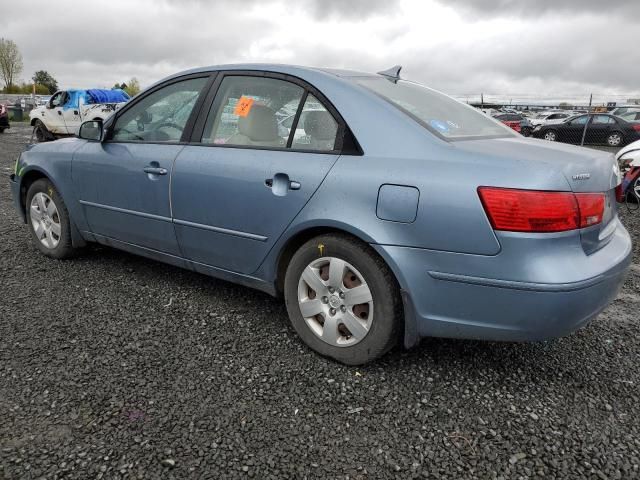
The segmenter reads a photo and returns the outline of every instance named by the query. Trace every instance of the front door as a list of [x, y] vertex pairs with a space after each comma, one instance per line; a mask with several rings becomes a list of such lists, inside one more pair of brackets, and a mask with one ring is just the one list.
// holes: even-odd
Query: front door
[[85, 94], [85, 92], [81, 90], [73, 90], [68, 92], [68, 98], [62, 108], [62, 115], [68, 134], [77, 136], [81, 122], [81, 116], [80, 112], [81, 104]]
[[[338, 123], [320, 101], [301, 86], [284, 80], [266, 77], [231, 75], [223, 78], [199, 139], [194, 139], [199, 144], [185, 147], [176, 160], [172, 184], [172, 201], [176, 233], [184, 256], [197, 263], [246, 274], [254, 272], [282, 233], [314, 193], [339, 156], [335, 147], [338, 128]], [[286, 131], [279, 127], [278, 120], [294, 114], [299, 118], [306, 111], [304, 125], [299, 126], [295, 120]], [[294, 135], [299, 127], [305, 130], [305, 136]]]
[[569, 122], [562, 124], [562, 126], [558, 128], [558, 140], [574, 144], [580, 144], [585, 126], [590, 120], [590, 115], [583, 115], [575, 118]]
[[172, 169], [175, 158], [185, 146], [181, 141], [186, 124], [207, 81], [207, 76], [178, 81], [157, 88], [119, 113], [104, 142], [88, 142], [74, 153], [72, 175], [75, 189], [90, 228], [93, 233], [134, 245], [178, 256], [179, 252], [171, 217], [170, 190]]
[[50, 132], [63, 135], [68, 133], [64, 119], [63, 112], [63, 106], [66, 102], [68, 98], [67, 92], [63, 91], [59, 91], [53, 95], [42, 112], [42, 121]]

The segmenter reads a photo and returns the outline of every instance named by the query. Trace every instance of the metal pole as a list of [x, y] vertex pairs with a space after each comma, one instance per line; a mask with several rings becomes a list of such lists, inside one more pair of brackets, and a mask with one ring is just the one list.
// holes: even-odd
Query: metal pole
[[584, 144], [587, 128], [590, 121], [592, 102], [592, 94], [590, 94], [590, 99], [589, 103], [588, 112], [589, 117], [588, 117], [583, 130], [582, 138], [581, 142], [581, 146], [584, 146]]

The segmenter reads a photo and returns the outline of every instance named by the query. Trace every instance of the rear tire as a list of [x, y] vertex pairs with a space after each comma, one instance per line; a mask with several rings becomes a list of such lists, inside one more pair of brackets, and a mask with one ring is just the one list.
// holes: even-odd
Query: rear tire
[[623, 145], [624, 141], [624, 137], [622, 133], [620, 132], [613, 132], [607, 136], [607, 145], [611, 147], [620, 147]]
[[62, 259], [72, 257], [75, 251], [72, 244], [69, 216], [65, 203], [51, 182], [45, 178], [35, 181], [29, 188], [26, 198], [26, 218], [34, 244], [44, 255], [57, 259]]
[[[293, 255], [286, 272], [284, 288], [285, 300], [289, 316], [294, 328], [303, 341], [318, 353], [348, 365], [360, 365], [380, 357], [397, 344], [402, 323], [402, 304], [396, 279], [382, 259], [367, 245], [347, 235], [329, 234], [314, 238], [306, 243]], [[308, 315], [303, 317], [302, 308]]]

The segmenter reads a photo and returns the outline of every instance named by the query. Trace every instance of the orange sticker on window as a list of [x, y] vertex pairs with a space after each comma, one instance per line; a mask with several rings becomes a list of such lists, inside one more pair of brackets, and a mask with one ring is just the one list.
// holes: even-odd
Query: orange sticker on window
[[249, 97], [241, 96], [236, 105], [234, 110], [234, 114], [241, 117], [246, 117], [249, 113], [253, 104], [254, 104], [254, 99]]

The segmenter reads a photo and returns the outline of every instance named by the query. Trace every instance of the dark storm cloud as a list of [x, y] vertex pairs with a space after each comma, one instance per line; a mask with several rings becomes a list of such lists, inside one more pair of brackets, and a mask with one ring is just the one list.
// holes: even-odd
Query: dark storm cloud
[[599, 0], [459, 0], [455, 2], [437, 0], [444, 5], [455, 7], [456, 9], [484, 17], [494, 17], [498, 16], [507, 17], [532, 17], [557, 14], [561, 15], [572, 14], [576, 16], [587, 14], [596, 14], [611, 18], [615, 16], [640, 15], [640, 0], [611, 0], [607, 1]]
[[640, 89], [640, 50], [636, 49], [640, 1], [548, 0], [462, 0], [458, 2], [419, 0], [299, 0], [292, 2], [281, 0], [202, 0], [84, 1], [81, 8], [73, 0], [24, 0], [20, 2], [4, 2], [0, 16], [0, 35], [15, 40], [24, 55], [25, 69], [21, 78], [28, 79], [35, 70], [49, 70], [64, 87], [108, 86], [137, 76], [145, 86], [167, 75], [194, 66], [251, 61], [279, 62], [377, 71], [402, 63], [405, 76], [450, 93], [522, 93], [539, 94], [610, 91], [636, 95]]
[[319, 20], [332, 19], [364, 20], [372, 16], [391, 11], [398, 8], [399, 0], [298, 0], [293, 2], [284, 0], [270, 2], [262, 0], [158, 0], [162, 3], [177, 7], [182, 7], [196, 4], [203, 6], [219, 5], [224, 4], [229, 7], [239, 10], [269, 3], [280, 3], [289, 9], [300, 10], [310, 14], [314, 18]]

